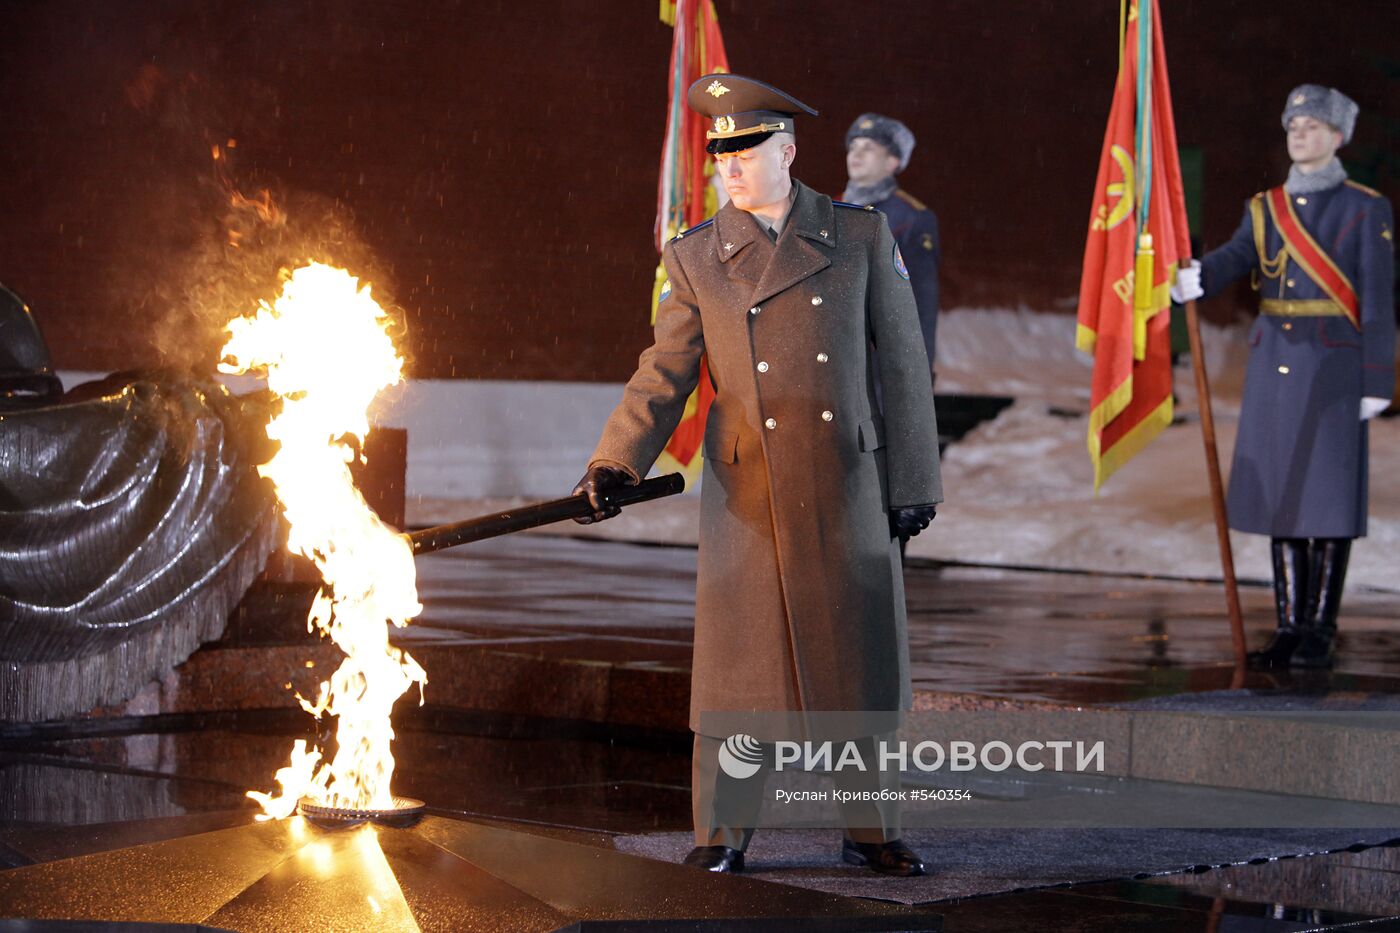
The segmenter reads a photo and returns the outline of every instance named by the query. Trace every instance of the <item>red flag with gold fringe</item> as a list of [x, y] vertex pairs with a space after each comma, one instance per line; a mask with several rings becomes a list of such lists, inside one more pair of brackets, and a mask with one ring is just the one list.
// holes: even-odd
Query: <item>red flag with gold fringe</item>
[[[729, 71], [728, 64], [712, 0], [661, 0], [661, 19], [674, 27], [669, 79], [669, 106], [658, 187], [658, 208], [656, 222], [656, 244], [659, 251], [676, 234], [705, 220], [719, 208], [718, 193], [711, 181], [714, 162], [705, 151], [704, 121], [686, 105], [686, 94], [691, 83], [704, 74]], [[707, 366], [702, 359], [698, 387], [687, 402], [682, 418], [656, 464], [662, 472], [681, 471], [690, 486], [699, 474], [706, 416], [714, 394]], [[665, 277], [664, 267], [658, 264], [653, 291], [651, 318], [653, 325]]]
[[1088, 446], [1093, 463], [1095, 489], [1171, 422], [1173, 414], [1169, 326], [1170, 288], [1179, 264], [1190, 259], [1189, 234], [1157, 0], [1130, 0], [1121, 39], [1120, 65], [1097, 177], [1079, 293], [1077, 347], [1094, 356]]

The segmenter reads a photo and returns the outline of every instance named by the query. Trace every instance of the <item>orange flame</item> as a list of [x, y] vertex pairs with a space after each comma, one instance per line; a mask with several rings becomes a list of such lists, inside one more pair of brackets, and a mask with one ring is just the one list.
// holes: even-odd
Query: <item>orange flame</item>
[[[263, 222], [274, 225], [279, 225], [286, 219], [281, 211], [272, 201], [269, 189], [261, 189], [255, 197], [247, 197], [235, 190], [230, 194], [230, 205], [237, 209], [252, 208]], [[304, 269], [322, 265], [314, 263]]]
[[308, 629], [330, 636], [348, 656], [311, 702], [297, 697], [303, 708], [318, 718], [325, 712], [337, 718], [337, 751], [331, 760], [297, 742], [289, 766], [276, 772], [281, 794], [248, 793], [263, 805], [265, 819], [291, 815], [299, 798], [308, 795], [324, 806], [349, 809], [390, 809], [393, 805], [390, 782], [394, 768], [390, 715], [394, 702], [416, 683], [422, 691], [427, 675], [409, 655], [389, 644], [387, 622], [401, 627], [421, 611], [409, 539], [383, 523], [367, 505], [353, 483], [348, 464], [358, 456], [347, 438], [362, 442], [369, 428], [367, 411], [378, 392], [401, 381], [403, 364], [387, 331], [389, 316], [348, 271], [313, 262], [291, 273], [273, 304], [262, 303], [255, 314], [231, 322], [220, 369], [229, 373], [266, 372], [269, 388], [282, 399], [282, 408], [266, 427], [269, 438], [280, 443], [280, 449], [258, 472], [272, 480], [290, 527], [288, 548], [313, 560], [325, 582], [308, 617]]

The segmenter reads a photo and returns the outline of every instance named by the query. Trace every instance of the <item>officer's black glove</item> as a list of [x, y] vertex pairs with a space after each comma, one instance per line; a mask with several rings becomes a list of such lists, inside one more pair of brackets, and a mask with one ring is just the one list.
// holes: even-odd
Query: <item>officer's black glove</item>
[[571, 495], [586, 494], [595, 514], [588, 516], [578, 517], [573, 520], [581, 524], [589, 524], [619, 515], [621, 507], [606, 504], [603, 500], [602, 493], [607, 490], [631, 484], [631, 479], [628, 473], [619, 468], [603, 465], [591, 466], [573, 490]]
[[930, 524], [936, 513], [936, 507], [932, 505], [922, 505], [898, 508], [890, 510], [890, 524], [891, 534], [905, 541], [915, 536]]

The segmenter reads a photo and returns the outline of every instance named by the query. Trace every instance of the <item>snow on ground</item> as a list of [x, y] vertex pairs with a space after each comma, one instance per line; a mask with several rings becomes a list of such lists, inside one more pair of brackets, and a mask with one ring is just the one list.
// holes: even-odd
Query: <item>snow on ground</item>
[[[959, 309], [939, 315], [936, 392], [943, 394], [1001, 395], [1021, 399], [1036, 399], [1066, 410], [1088, 409], [1092, 359], [1074, 348], [1076, 321], [1072, 315], [993, 309]], [[1217, 413], [1237, 413], [1247, 353], [1243, 327], [1225, 328], [1204, 324], [1202, 338]], [[1177, 379], [1178, 409], [1195, 409], [1196, 391], [1188, 357], [1183, 357]]]

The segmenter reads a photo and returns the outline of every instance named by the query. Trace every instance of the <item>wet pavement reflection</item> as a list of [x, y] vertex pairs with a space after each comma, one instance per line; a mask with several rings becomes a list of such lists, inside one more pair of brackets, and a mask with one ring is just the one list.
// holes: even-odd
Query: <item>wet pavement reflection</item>
[[[931, 694], [972, 695], [1027, 702], [1114, 703], [1229, 688], [1232, 673], [1230, 635], [1219, 583], [945, 565], [912, 560], [905, 571], [914, 688]], [[692, 548], [628, 544], [535, 534], [484, 542], [429, 556], [418, 562], [426, 613], [402, 635], [409, 644], [469, 644], [632, 666], [688, 668], [692, 634], [696, 550]], [[1345, 595], [1338, 660], [1333, 671], [1252, 674], [1247, 686], [1262, 689], [1400, 693], [1400, 595], [1359, 589]], [[1275, 624], [1270, 589], [1245, 586], [1241, 592], [1250, 644], [1262, 643]]]

